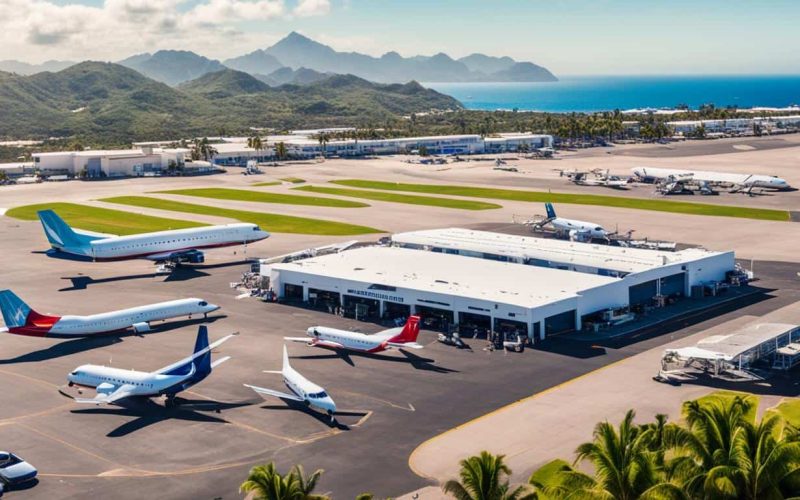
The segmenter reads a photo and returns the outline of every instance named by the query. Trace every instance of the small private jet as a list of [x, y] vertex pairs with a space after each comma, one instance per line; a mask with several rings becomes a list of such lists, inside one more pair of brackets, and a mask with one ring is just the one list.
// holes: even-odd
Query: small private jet
[[712, 187], [723, 187], [730, 188], [730, 193], [739, 193], [752, 194], [754, 188], [782, 191], [793, 189], [785, 179], [775, 176], [759, 174], [734, 173], [694, 170], [687, 170], [647, 167], [637, 167], [632, 169], [633, 177], [640, 182], [654, 183], [677, 180], [687, 183], [691, 181], [698, 185], [703, 184]]
[[170, 270], [183, 263], [202, 263], [205, 259], [202, 249], [241, 245], [245, 245], [268, 238], [271, 235], [254, 224], [243, 223], [220, 225], [138, 234], [126, 236], [94, 235], [75, 231], [52, 210], [45, 210], [37, 212], [49, 243], [57, 251], [94, 261], [108, 261], [142, 259], [148, 259]]
[[367, 334], [320, 326], [309, 327], [307, 333], [308, 337], [285, 337], [285, 340], [305, 343], [310, 346], [322, 347], [331, 349], [373, 353], [381, 352], [393, 348], [403, 348], [422, 349], [422, 345], [416, 342], [420, 329], [418, 316], [410, 316], [403, 327], [393, 328], [374, 334]]
[[628, 180], [621, 177], [609, 174], [609, 170], [594, 169], [589, 171], [567, 170], [559, 170], [561, 177], [566, 177], [571, 183], [582, 186], [588, 186], [607, 187], [613, 189], [626, 189], [630, 186]]
[[246, 384], [243, 384], [262, 396], [269, 396], [291, 401], [299, 402], [328, 414], [333, 422], [336, 406], [333, 400], [323, 388], [312, 382], [291, 367], [288, 354], [287, 347], [283, 345], [283, 363], [281, 371], [264, 371], [264, 373], [281, 374], [285, 385], [291, 393], [286, 393], [279, 391]]
[[614, 233], [607, 231], [601, 226], [595, 223], [558, 217], [552, 203], [545, 203], [546, 213], [546, 218], [539, 220], [528, 220], [523, 223], [529, 226], [535, 231], [540, 231], [546, 226], [550, 225], [559, 236], [568, 237], [574, 241], [590, 241], [593, 239], [598, 239], [609, 240]]
[[97, 394], [94, 398], [74, 398], [75, 402], [85, 404], [119, 404], [123, 399], [142, 397], [148, 398], [166, 396], [165, 406], [170, 407], [175, 406], [175, 396], [204, 380], [214, 368], [231, 358], [224, 357], [212, 362], [211, 351], [234, 336], [229, 335], [209, 345], [207, 327], [200, 325], [192, 355], [156, 371], [148, 372], [122, 369], [98, 365], [81, 365], [67, 375], [68, 385], [95, 389]]
[[54, 316], [41, 314], [35, 311], [10, 290], [0, 290], [0, 311], [6, 326], [0, 332], [38, 337], [70, 338], [125, 331], [131, 329], [137, 333], [149, 331], [151, 322], [181, 317], [203, 316], [207, 317], [208, 313], [218, 310], [220, 307], [198, 298], [190, 298], [163, 302], [104, 313], [83, 316], [75, 315]]

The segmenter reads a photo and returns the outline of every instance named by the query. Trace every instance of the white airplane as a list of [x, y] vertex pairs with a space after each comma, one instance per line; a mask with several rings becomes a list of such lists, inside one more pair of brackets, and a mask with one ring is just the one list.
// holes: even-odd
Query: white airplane
[[271, 396], [286, 400], [299, 402], [315, 408], [328, 414], [333, 421], [333, 415], [336, 411], [336, 406], [333, 400], [326, 392], [323, 388], [310, 381], [301, 374], [291, 367], [286, 346], [284, 344], [283, 349], [283, 361], [282, 370], [278, 371], [266, 371], [263, 373], [270, 373], [282, 375], [284, 383], [292, 394], [246, 384], [243, 384], [263, 396]]
[[577, 185], [586, 186], [608, 187], [614, 189], [627, 189], [628, 185], [628, 180], [609, 174], [608, 170], [603, 171], [599, 169], [588, 171], [568, 170], [570, 171], [560, 170], [560, 176], [567, 177], [569, 181]]
[[603, 227], [591, 222], [563, 218], [556, 215], [553, 205], [549, 202], [545, 204], [547, 217], [545, 219], [537, 221], [526, 221], [525, 224], [530, 226], [535, 230], [539, 230], [548, 224], [552, 226], [558, 235], [565, 236], [569, 236], [571, 240], [577, 240], [584, 241], [594, 239], [604, 239], [608, 240], [613, 233], [606, 231]]
[[712, 186], [729, 186], [736, 192], [754, 188], [763, 188], [775, 190], [787, 190], [791, 188], [786, 180], [775, 176], [752, 174], [743, 174], [693, 170], [686, 170], [644, 167], [637, 167], [632, 169], [635, 178], [643, 182], [655, 182], [673, 179], [688, 181], [689, 180], [699, 183], [705, 183]]
[[31, 308], [10, 290], [0, 290], [0, 311], [6, 326], [0, 332], [37, 337], [72, 338], [127, 330], [131, 329], [137, 333], [149, 331], [151, 322], [186, 316], [190, 318], [194, 315], [207, 317], [208, 313], [218, 310], [220, 307], [197, 298], [189, 298], [158, 303], [109, 312], [85, 316], [72, 315], [58, 316], [40, 314]]
[[97, 261], [129, 260], [142, 258], [161, 263], [168, 263], [174, 266], [183, 263], [204, 263], [204, 255], [201, 249], [239, 245], [245, 245], [267, 238], [271, 235], [254, 224], [241, 223], [156, 232], [124, 236], [99, 236], [75, 231], [68, 225], [52, 210], [45, 210], [37, 212], [49, 242], [53, 248], [59, 251]]
[[154, 397], [165, 395], [167, 408], [173, 406], [176, 394], [186, 390], [205, 379], [213, 369], [231, 357], [224, 357], [211, 363], [211, 351], [234, 336], [229, 335], [209, 345], [207, 327], [200, 326], [192, 355], [177, 362], [153, 372], [135, 371], [97, 365], [81, 365], [68, 375], [68, 385], [93, 388], [98, 392], [94, 398], [74, 398], [77, 403], [95, 404], [99, 405], [116, 403], [126, 398], [139, 397]]
[[374, 334], [367, 334], [320, 326], [310, 327], [307, 331], [308, 337], [285, 337], [285, 340], [307, 343], [307, 345], [335, 349], [341, 349], [362, 352], [375, 353], [394, 348], [407, 348], [420, 349], [424, 347], [416, 342], [420, 330], [418, 316], [410, 316], [403, 327], [393, 328]]

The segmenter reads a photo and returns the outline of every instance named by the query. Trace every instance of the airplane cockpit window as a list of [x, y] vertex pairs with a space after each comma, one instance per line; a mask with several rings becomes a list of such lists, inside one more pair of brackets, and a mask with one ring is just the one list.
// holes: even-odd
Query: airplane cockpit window
[[322, 392], [310, 394], [309, 396], [310, 398], [319, 399], [327, 397], [327, 396], [326, 392], [322, 391]]
[[208, 305], [209, 304], [205, 301], [202, 301], [198, 303], [198, 307], [199, 306], [203, 307]]
[[259, 226], [256, 226], [254, 227], [253, 228], [254, 233], [256, 231], [260, 231], [260, 227]]
[[78, 371], [74, 371], [69, 374], [73, 376], [80, 374], [79, 373]]
[[595, 228], [595, 231], [601, 231], [603, 230], [601, 226], [600, 228], [599, 226]]

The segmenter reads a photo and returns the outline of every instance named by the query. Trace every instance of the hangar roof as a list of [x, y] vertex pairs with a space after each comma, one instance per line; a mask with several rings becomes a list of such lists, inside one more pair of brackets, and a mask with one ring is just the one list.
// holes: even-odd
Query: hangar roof
[[721, 335], [714, 335], [701, 340], [695, 346], [675, 349], [667, 349], [668, 352], [674, 352], [683, 357], [689, 357], [705, 359], [722, 359], [726, 361], [732, 361], [737, 357], [765, 343], [770, 342], [797, 329], [798, 325], [778, 323], [764, 323], [760, 322], [751, 324], [729, 334]]
[[567, 241], [548, 238], [540, 238], [458, 228], [447, 228], [399, 233], [392, 236], [394, 242], [402, 244], [411, 244], [472, 251], [512, 257], [540, 259], [559, 263], [580, 265], [628, 273], [639, 272], [671, 264], [688, 262], [720, 253], [696, 248], [687, 249], [675, 252], [668, 252]]
[[391, 247], [378, 247], [373, 246], [353, 249], [338, 253], [288, 263], [274, 264], [270, 269], [300, 272], [338, 279], [352, 280], [365, 283], [426, 291], [530, 308], [574, 297], [583, 291], [619, 282], [622, 279], [596, 275], [480, 259], [462, 256]]

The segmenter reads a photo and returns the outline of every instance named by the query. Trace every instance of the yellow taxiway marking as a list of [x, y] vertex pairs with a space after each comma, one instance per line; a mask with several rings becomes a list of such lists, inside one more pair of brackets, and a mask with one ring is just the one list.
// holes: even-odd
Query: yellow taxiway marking
[[73, 403], [66, 403], [61, 405], [37, 412], [8, 418], [0, 420], [0, 426], [15, 423], [21, 420], [33, 418], [55, 412], [64, 409], [68, 407], [73, 406]]
[[533, 400], [571, 384], [591, 375], [596, 374], [632, 358], [633, 357], [627, 357], [608, 364], [586, 373], [580, 375], [539, 392], [523, 398], [484, 414], [443, 432], [424, 441], [413, 450], [408, 459], [409, 468], [420, 477], [438, 482], [437, 478], [429, 476], [415, 468], [413, 464], [413, 457], [419, 450], [429, 443], [439, 438], [462, 428], [500, 413], [508, 410], [520, 404]]
[[0, 369], [0, 373], [26, 379], [37, 384], [46, 386], [49, 388], [58, 388], [59, 386], [46, 381], [25, 375], [6, 370]]
[[340, 390], [336, 392], [339, 394], [345, 394], [368, 399], [376, 401], [384, 404], [388, 406], [406, 411], [412, 412], [416, 411], [414, 406], [410, 402], [405, 406], [386, 400], [357, 392], [345, 391]]

